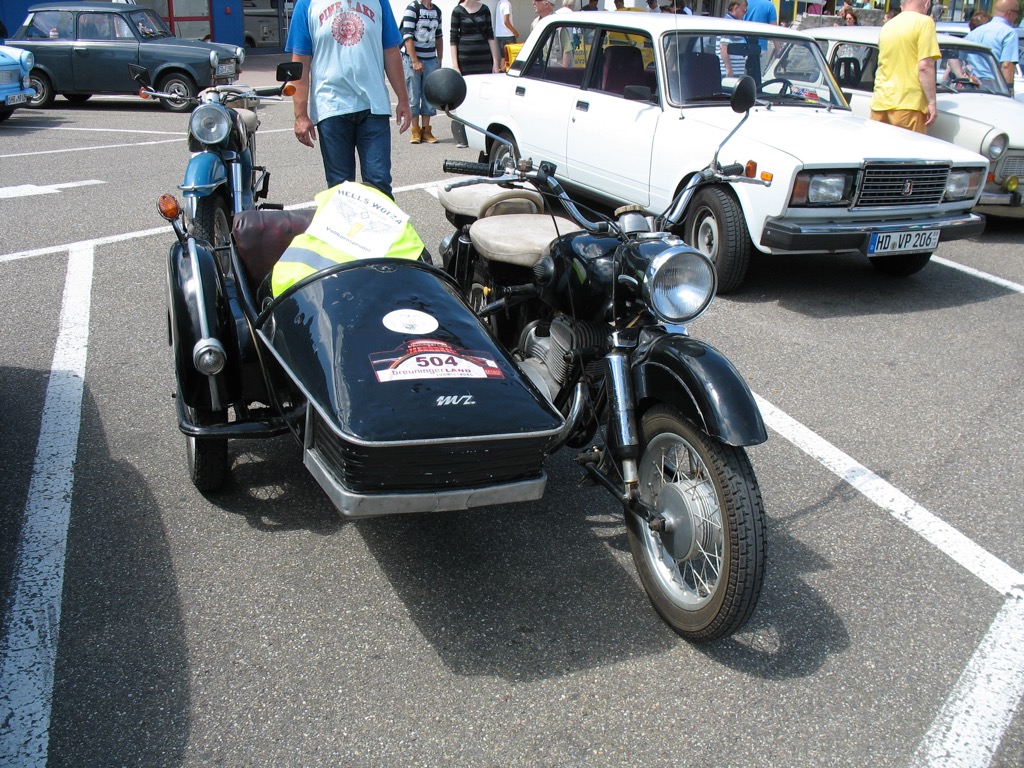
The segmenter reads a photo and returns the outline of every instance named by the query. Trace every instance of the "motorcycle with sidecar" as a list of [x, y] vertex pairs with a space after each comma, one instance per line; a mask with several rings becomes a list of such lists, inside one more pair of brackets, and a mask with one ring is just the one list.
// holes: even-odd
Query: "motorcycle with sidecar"
[[[508, 210], [466, 225], [480, 263], [468, 266], [449, 252], [446, 269], [424, 260], [363, 258], [332, 265], [299, 280], [276, 296], [267, 293], [268, 276], [294, 236], [307, 230], [313, 211], [257, 210], [237, 213], [228, 244], [215, 247], [187, 232], [174, 197], [161, 197], [161, 211], [178, 236], [168, 255], [170, 335], [178, 386], [176, 402], [192, 482], [206, 493], [220, 489], [229, 476], [228, 440], [294, 434], [306, 467], [343, 516], [352, 518], [457, 510], [541, 499], [547, 482], [544, 462], [561, 447], [576, 447], [585, 479], [608, 492], [612, 508], [622, 509], [635, 565], [655, 609], [682, 637], [705, 642], [736, 632], [752, 614], [760, 593], [765, 570], [765, 515], [758, 483], [744, 448], [767, 440], [766, 430], [751, 392], [734, 366], [716, 349], [690, 336], [685, 325], [706, 311], [715, 294], [716, 270], [708, 258], [630, 207], [610, 219], [588, 218], [559, 184], [554, 167], [519, 158], [472, 180], [479, 208]], [[434, 80], [430, 98], [447, 110], [454, 109], [465, 90], [460, 75]], [[518, 200], [520, 193], [541, 207], [524, 214]]]

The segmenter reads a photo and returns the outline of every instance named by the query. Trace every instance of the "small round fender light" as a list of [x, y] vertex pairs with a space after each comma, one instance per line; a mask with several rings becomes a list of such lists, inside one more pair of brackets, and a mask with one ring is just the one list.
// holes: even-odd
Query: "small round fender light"
[[180, 214], [180, 206], [176, 197], [170, 194], [162, 194], [158, 200], [158, 211], [162, 217], [169, 221], [177, 219]]
[[193, 350], [193, 364], [199, 372], [208, 376], [220, 373], [226, 364], [226, 352], [219, 340], [214, 338], [203, 338], [198, 341]]

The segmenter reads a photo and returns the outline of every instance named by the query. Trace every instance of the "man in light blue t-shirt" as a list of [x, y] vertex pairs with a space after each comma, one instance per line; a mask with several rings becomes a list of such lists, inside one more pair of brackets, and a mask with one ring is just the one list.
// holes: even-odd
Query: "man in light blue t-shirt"
[[758, 22], [762, 23], [777, 24], [778, 18], [776, 7], [771, 0], [749, 0], [747, 10], [743, 17], [744, 20]]
[[293, 98], [295, 118], [294, 132], [300, 142], [312, 148], [318, 132], [328, 188], [355, 179], [357, 152], [363, 182], [392, 197], [390, 122], [391, 106], [385, 76], [397, 96], [396, 116], [401, 134], [409, 128], [411, 116], [400, 51], [402, 39], [388, 0], [357, 0], [353, 2], [333, 0], [297, 0], [285, 50], [292, 54], [292, 61], [303, 62], [303, 73]]
[[[1014, 76], [1019, 54], [1017, 34], [1010, 24], [1019, 18], [1019, 8], [1017, 0], [996, 0], [992, 9], [992, 19], [969, 32], [966, 39], [986, 45], [992, 51], [1000, 65], [1002, 79], [1012, 91], [1014, 83]], [[976, 75], [982, 79], [994, 80], [997, 76], [979, 56], [972, 60]]]

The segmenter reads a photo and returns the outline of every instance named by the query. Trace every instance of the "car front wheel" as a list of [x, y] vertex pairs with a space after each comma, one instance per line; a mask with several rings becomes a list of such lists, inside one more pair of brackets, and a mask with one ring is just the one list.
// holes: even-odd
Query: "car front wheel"
[[696, 194], [686, 221], [686, 242], [709, 257], [715, 265], [718, 277], [718, 293], [724, 294], [737, 290], [747, 275], [752, 247], [740, 205], [732, 195], [718, 187], [707, 187]]
[[499, 167], [504, 164], [507, 158], [511, 157], [513, 163], [519, 156], [519, 151], [518, 146], [513, 136], [507, 131], [499, 131], [497, 134], [500, 138], [510, 143], [512, 149], [506, 144], [500, 142], [494, 141], [491, 146], [488, 159], [492, 168]]
[[50, 106], [53, 102], [55, 97], [55, 93], [51, 82], [47, 75], [40, 71], [35, 70], [31, 73], [29, 79], [29, 86], [35, 90], [35, 96], [28, 99], [28, 106], [34, 108], [45, 108]]
[[175, 73], [166, 76], [159, 81], [157, 90], [174, 96], [175, 98], [161, 100], [162, 106], [167, 110], [173, 112], [183, 112], [190, 111], [193, 106], [192, 101], [195, 97], [197, 92], [196, 86], [190, 78], [185, 75]]

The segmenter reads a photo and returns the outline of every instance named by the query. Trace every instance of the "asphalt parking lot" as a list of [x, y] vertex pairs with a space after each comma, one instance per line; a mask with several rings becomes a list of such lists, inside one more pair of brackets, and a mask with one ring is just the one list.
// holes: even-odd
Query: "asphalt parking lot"
[[[659, 622], [634, 574], [621, 521], [601, 490], [580, 487], [571, 451], [551, 461], [547, 496], [537, 503], [458, 513], [344, 522], [305, 470], [290, 438], [232, 447], [234, 481], [227, 492], [204, 497], [189, 485], [171, 394], [175, 386], [166, 341], [164, 259], [172, 236], [155, 212], [156, 196], [179, 185], [186, 161], [185, 118], [136, 99], [97, 99], [44, 111], [20, 111], [0, 126], [0, 275], [8, 293], [0, 318], [0, 429], [3, 435], [0, 583], [4, 611], [0, 692], [0, 766], [633, 766], [1019, 766], [1024, 764], [1024, 473], [1020, 470], [1024, 427], [1024, 233], [1018, 223], [993, 221], [978, 239], [941, 244], [931, 265], [907, 280], [882, 277], [860, 257], [756, 258], [745, 290], [719, 300], [691, 331], [728, 354], [760, 398], [771, 438], [750, 452], [767, 505], [770, 563], [761, 603], [746, 630], [714, 645], [689, 645]], [[395, 195], [430, 248], [448, 231], [433, 195], [444, 158], [476, 159], [454, 145], [446, 118], [437, 118], [437, 146], [395, 141]], [[305, 204], [324, 186], [319, 154], [297, 144], [287, 103], [263, 109], [258, 158], [271, 169], [271, 201]], [[15, 612], [16, 588], [33, 597], [36, 612]], [[250, 74], [265, 80], [271, 60], [261, 57]], [[26, 648], [26, 625], [43, 641]]]

